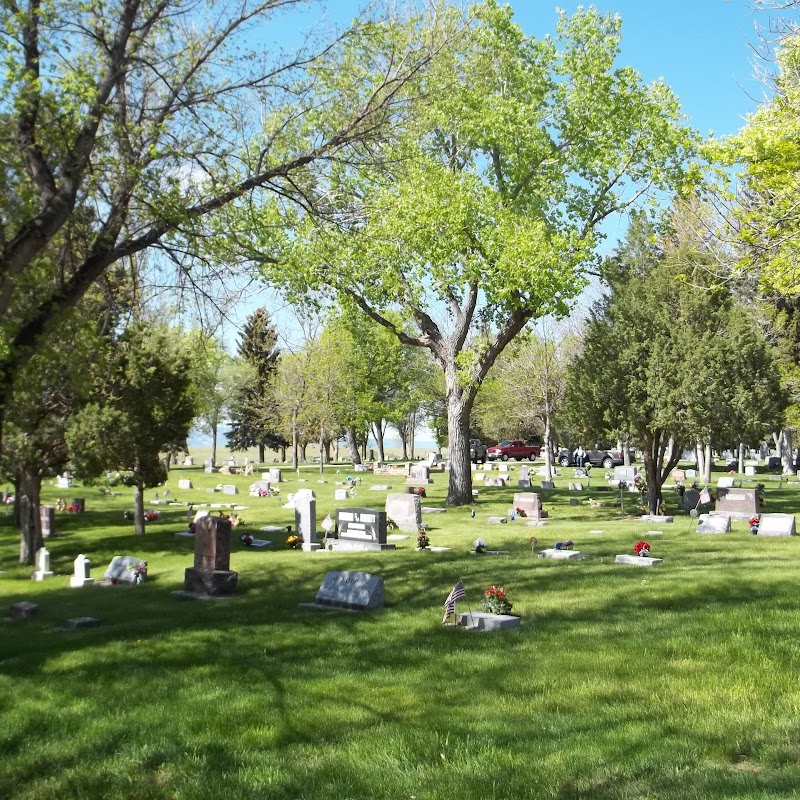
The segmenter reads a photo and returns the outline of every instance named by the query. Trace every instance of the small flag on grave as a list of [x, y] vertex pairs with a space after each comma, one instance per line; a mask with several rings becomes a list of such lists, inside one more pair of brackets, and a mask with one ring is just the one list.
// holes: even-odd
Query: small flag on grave
[[699, 502], [702, 504], [707, 504], [712, 502], [710, 494], [708, 488], [704, 488], [700, 493], [699, 498]]
[[443, 625], [451, 615], [455, 614], [457, 601], [466, 597], [466, 594], [463, 582], [460, 579], [453, 588], [447, 598], [444, 605], [445, 611], [442, 623]]

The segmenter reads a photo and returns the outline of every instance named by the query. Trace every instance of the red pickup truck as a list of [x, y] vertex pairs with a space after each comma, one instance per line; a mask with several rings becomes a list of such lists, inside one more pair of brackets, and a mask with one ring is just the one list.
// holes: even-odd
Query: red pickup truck
[[541, 445], [529, 445], [521, 440], [505, 440], [487, 449], [487, 456], [489, 460], [495, 460], [499, 459], [505, 461], [511, 458], [520, 461], [527, 458], [532, 461], [539, 457], [541, 450]]

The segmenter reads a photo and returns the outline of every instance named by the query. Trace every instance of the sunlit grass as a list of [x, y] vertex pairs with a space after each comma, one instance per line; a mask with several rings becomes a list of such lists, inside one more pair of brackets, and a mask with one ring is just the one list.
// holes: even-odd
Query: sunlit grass
[[[84, 516], [58, 515], [59, 537], [47, 543], [56, 577], [41, 583], [29, 581], [30, 568], [16, 565], [18, 538], [7, 517], [0, 527], [0, 601], [34, 600], [42, 609], [32, 620], [3, 623], [0, 658], [0, 798], [412, 798], [790, 798], [800, 784], [800, 599], [797, 591], [800, 539], [752, 537], [742, 522], [728, 535], [697, 536], [683, 511], [673, 524], [658, 526], [620, 515], [619, 508], [589, 509], [585, 491], [578, 506], [570, 506], [565, 476], [543, 497], [552, 518], [546, 526], [486, 525], [486, 519], [509, 509], [514, 489], [481, 489], [475, 520], [465, 508], [430, 517], [432, 544], [453, 547], [451, 553], [415, 553], [413, 538], [382, 554], [300, 553], [277, 546], [263, 551], [244, 548], [235, 529], [231, 566], [240, 573], [240, 593], [230, 601], [202, 602], [174, 597], [192, 560], [192, 542], [173, 535], [186, 527], [186, 510], [158, 505], [164, 518], [139, 539], [122, 516], [131, 496], [104, 498], [91, 486], [67, 491], [45, 486], [45, 498], [86, 496]], [[248, 498], [249, 477], [208, 475], [198, 469], [174, 471], [169, 488], [179, 499], [196, 503], [240, 501], [248, 529], [293, 522], [292, 511], [282, 508], [287, 493], [303, 486], [317, 492], [318, 520], [335, 507], [333, 491], [349, 472], [330, 468], [323, 479], [310, 469], [282, 485], [282, 498]], [[524, 623], [520, 631], [479, 635], [440, 625], [444, 598], [458, 577], [468, 587], [465, 607], [479, 608], [482, 591], [492, 583], [504, 585]], [[387, 608], [371, 615], [303, 612], [296, 604], [311, 600], [328, 569], [359, 569], [384, 576]], [[96, 579], [115, 554], [139, 555], [150, 564], [150, 581], [139, 588], [69, 588], [68, 574], [79, 551], [91, 558]], [[648, 539], [665, 564], [647, 570], [615, 564], [613, 559], [656, 526], [664, 533]], [[569, 537], [587, 557], [579, 562], [554, 562], [531, 555], [529, 536], [538, 537], [537, 550]], [[388, 483], [403, 492], [403, 479], [367, 476], [350, 505], [383, 506], [384, 493], [369, 491], [369, 483]], [[768, 510], [797, 512], [800, 488], [767, 486]], [[98, 616], [101, 627], [69, 632], [58, 630], [64, 619], [78, 616]], [[471, 557], [469, 544], [478, 535], [510, 557]], [[425, 504], [443, 505], [446, 477], [436, 474]], [[235, 498], [205, 491], [218, 483], [237, 483], [242, 493]], [[180, 475], [195, 481], [192, 492], [175, 491]]]

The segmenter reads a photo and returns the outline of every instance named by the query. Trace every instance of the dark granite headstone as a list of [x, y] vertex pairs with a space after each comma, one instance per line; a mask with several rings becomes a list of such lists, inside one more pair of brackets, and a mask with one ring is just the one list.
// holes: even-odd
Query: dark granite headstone
[[231, 520], [208, 516], [197, 520], [196, 526], [194, 567], [185, 569], [184, 591], [209, 595], [229, 595], [236, 593], [238, 582], [238, 573], [230, 570], [230, 550]]
[[347, 509], [337, 509], [336, 516], [337, 539], [329, 539], [327, 546], [328, 550], [359, 551], [390, 549], [396, 548], [393, 544], [387, 544], [387, 517], [386, 512], [367, 508], [349, 508]]

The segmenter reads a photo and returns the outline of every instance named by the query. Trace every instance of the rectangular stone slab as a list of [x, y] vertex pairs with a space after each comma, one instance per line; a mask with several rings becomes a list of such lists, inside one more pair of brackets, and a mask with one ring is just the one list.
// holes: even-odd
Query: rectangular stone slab
[[548, 558], [562, 560], [575, 560], [583, 558], [583, 557], [580, 551], [572, 550], [557, 550], [553, 548], [549, 548], [544, 550], [540, 551], [539, 556], [541, 558]]
[[384, 591], [384, 583], [382, 577], [363, 572], [351, 571], [329, 571], [318, 591], [315, 600], [317, 604], [356, 610], [376, 610], [383, 607]]
[[482, 612], [467, 612], [458, 614], [458, 620], [457, 624], [467, 630], [486, 631], [508, 630], [519, 628], [520, 624], [520, 617], [511, 615], [499, 615]]
[[758, 533], [759, 536], [788, 536], [795, 535], [796, 531], [795, 516], [791, 514], [783, 514], [773, 513], [761, 515]]
[[652, 566], [663, 563], [663, 559], [657, 558], [639, 556], [624, 554], [616, 555], [615, 563], [619, 563], [640, 566]]

